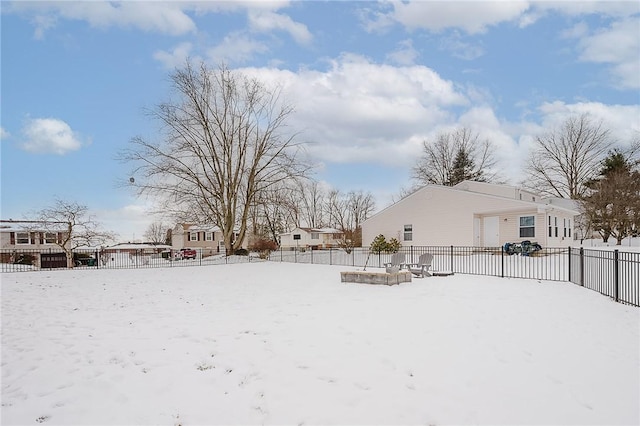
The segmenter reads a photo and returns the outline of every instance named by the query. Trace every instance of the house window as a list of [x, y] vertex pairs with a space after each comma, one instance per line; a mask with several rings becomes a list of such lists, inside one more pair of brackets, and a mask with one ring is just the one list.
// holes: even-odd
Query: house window
[[198, 241], [198, 233], [196, 232], [190, 232], [189, 235], [189, 241]]
[[301, 235], [299, 234], [293, 234], [293, 240], [301, 240]]
[[319, 233], [311, 233], [311, 238], [312, 240], [316, 240], [319, 239]]
[[521, 238], [530, 237], [535, 237], [535, 216], [523, 216], [519, 218], [520, 224], [519, 231], [519, 235]]
[[214, 240], [214, 236], [213, 232], [206, 232], [205, 236], [205, 240], [208, 241], [212, 241]]
[[404, 241], [412, 241], [412, 226], [411, 224], [409, 225], [404, 225]]
[[17, 232], [16, 235], [16, 244], [23, 244], [28, 245], [26, 244], [31, 244], [30, 235], [28, 232]]
[[568, 227], [568, 237], [570, 238], [572, 237], [571, 232], [571, 219], [569, 219], [571, 218], [567, 219]]
[[56, 244], [57, 242], [57, 233], [49, 233], [49, 232], [44, 234], [44, 242], [47, 244]]
[[555, 237], [558, 237], [558, 218], [556, 217], [554, 217], [555, 233]]

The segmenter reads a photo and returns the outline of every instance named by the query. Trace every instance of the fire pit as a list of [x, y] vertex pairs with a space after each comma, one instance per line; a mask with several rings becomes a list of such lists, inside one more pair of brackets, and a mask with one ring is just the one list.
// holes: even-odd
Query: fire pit
[[396, 285], [405, 282], [411, 282], [412, 275], [410, 271], [402, 271], [381, 272], [359, 271], [345, 271], [341, 272], [341, 282], [346, 283], [358, 283], [384, 285]]

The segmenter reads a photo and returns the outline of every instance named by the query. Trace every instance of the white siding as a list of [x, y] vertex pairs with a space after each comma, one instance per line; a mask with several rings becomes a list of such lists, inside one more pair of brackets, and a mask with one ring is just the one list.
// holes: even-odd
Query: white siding
[[[482, 217], [499, 216], [499, 239], [501, 246], [506, 242], [519, 242], [523, 240], [529, 240], [537, 242], [544, 246], [565, 246], [569, 244], [569, 240], [564, 241], [560, 238], [547, 241], [547, 214], [563, 216], [558, 212], [545, 213], [543, 209], [548, 207], [524, 201], [434, 185], [429, 185], [414, 193], [366, 220], [363, 225], [363, 245], [368, 246], [378, 234], [383, 234], [387, 240], [397, 238], [403, 246], [442, 245], [472, 246], [477, 244], [474, 237], [479, 233], [481, 246], [485, 245], [483, 239], [484, 232]], [[535, 215], [535, 236], [524, 238], [519, 237], [519, 216]], [[403, 240], [404, 225], [412, 225], [412, 241]], [[477, 228], [479, 219], [480, 229], [474, 233], [474, 217]], [[567, 217], [572, 216], [568, 213], [562, 214]], [[511, 196], [515, 195], [511, 186]]]

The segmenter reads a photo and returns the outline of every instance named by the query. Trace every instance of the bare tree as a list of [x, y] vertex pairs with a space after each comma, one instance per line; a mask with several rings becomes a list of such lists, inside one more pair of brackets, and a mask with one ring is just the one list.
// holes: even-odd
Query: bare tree
[[179, 99], [159, 105], [151, 114], [163, 125], [164, 139], [158, 142], [149, 141], [139, 137], [133, 139], [131, 148], [123, 153], [122, 158], [136, 165], [134, 186], [140, 195], [149, 195], [162, 198], [166, 207], [179, 220], [197, 223], [213, 223], [221, 229], [227, 253], [231, 254], [240, 247], [246, 235], [250, 210], [255, 204], [259, 194], [285, 179], [306, 174], [306, 168], [299, 158], [300, 145], [294, 142], [294, 136], [285, 132], [287, 119], [294, 110], [282, 100], [280, 88], [271, 90], [259, 81], [233, 71], [222, 65], [216, 70], [209, 69], [203, 62], [197, 70], [187, 61], [186, 66], [172, 74], [171, 81]]
[[[74, 267], [73, 251], [80, 247], [92, 247], [104, 244], [114, 239], [115, 235], [111, 232], [102, 230], [101, 226], [89, 212], [88, 207], [73, 201], [69, 201], [56, 199], [51, 206], [45, 208], [37, 212], [37, 217], [46, 231], [52, 233], [57, 232], [60, 238], [56, 238], [56, 244], [65, 252], [67, 260], [67, 267]], [[62, 226], [65, 232], [59, 232]]]
[[307, 226], [312, 228], [321, 227], [326, 223], [324, 216], [324, 206], [326, 199], [326, 195], [318, 181], [312, 180], [299, 181], [299, 192], [301, 216], [302, 221], [297, 224], [301, 225], [303, 221]]
[[605, 160], [599, 176], [587, 183], [588, 195], [582, 197], [583, 214], [588, 219], [589, 225], [600, 234], [606, 243], [611, 235], [616, 239], [616, 244], [620, 245], [623, 239], [638, 232], [640, 228], [640, 171], [638, 171], [638, 161], [634, 159], [635, 151], [633, 147], [626, 154], [618, 150], [612, 150]]
[[150, 224], [145, 231], [143, 236], [146, 242], [150, 242], [156, 244], [163, 244], [167, 243], [167, 228], [162, 221], [158, 221]]
[[481, 140], [479, 135], [466, 128], [461, 128], [451, 132], [440, 133], [434, 141], [423, 141], [423, 154], [413, 169], [413, 178], [420, 184], [435, 184], [452, 186], [464, 180], [473, 180], [485, 182], [500, 182], [500, 177], [495, 169], [496, 163], [493, 144], [488, 140]]
[[343, 239], [340, 246], [348, 252], [354, 247], [358, 247], [362, 246], [362, 234], [361, 225], [373, 212], [375, 208], [375, 202], [372, 194], [359, 191], [352, 191], [346, 194], [342, 194], [339, 190], [333, 190], [329, 192], [327, 199], [327, 214], [329, 218], [331, 226], [337, 228], [343, 232]]
[[537, 137], [534, 150], [530, 154], [525, 167], [526, 173], [526, 179], [521, 182], [523, 186], [545, 195], [576, 199], [585, 194], [586, 183], [594, 178], [598, 173], [601, 162], [612, 145], [610, 131], [603, 126], [602, 122], [596, 122], [587, 114], [569, 117], [560, 127], [555, 130]]
[[300, 213], [296, 202], [298, 198], [297, 194], [298, 192], [297, 185], [293, 185], [290, 181], [284, 181], [261, 192], [256, 198], [256, 202], [252, 212], [253, 234], [262, 239], [268, 239], [277, 243], [279, 242], [279, 234], [285, 232], [298, 223]]

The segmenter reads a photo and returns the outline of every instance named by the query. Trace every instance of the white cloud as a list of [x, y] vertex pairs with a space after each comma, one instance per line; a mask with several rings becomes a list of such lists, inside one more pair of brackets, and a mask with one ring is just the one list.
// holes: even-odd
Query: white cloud
[[419, 53], [413, 46], [412, 39], [408, 39], [400, 42], [395, 50], [387, 55], [387, 59], [396, 64], [401, 65], [413, 65], [418, 57]]
[[565, 120], [570, 116], [586, 113], [593, 117], [595, 120], [602, 121], [604, 126], [610, 130], [613, 138], [622, 144], [628, 143], [640, 130], [640, 105], [609, 105], [596, 102], [584, 102], [569, 104], [559, 101], [543, 103], [539, 108], [542, 118], [541, 125], [545, 128], [550, 129], [554, 128]]
[[173, 2], [147, 2], [129, 1], [123, 2], [86, 1], [82, 2], [12, 2], [8, 11], [31, 15], [35, 29], [35, 38], [42, 38], [45, 32], [54, 26], [59, 19], [86, 21], [93, 27], [99, 28], [120, 27], [133, 27], [138, 29], [175, 35], [185, 34], [196, 30], [195, 24], [182, 8], [189, 10], [195, 7], [187, 3]]
[[450, 51], [453, 56], [461, 59], [468, 60], [476, 59], [485, 53], [484, 49], [480, 44], [463, 41], [459, 33], [456, 31], [450, 36], [442, 38], [440, 42], [440, 50]]
[[[140, 242], [144, 240], [143, 235], [151, 223], [161, 220], [160, 217], [153, 215], [154, 208], [153, 204], [145, 203], [141, 203], [135, 200], [130, 200], [131, 204], [127, 204], [122, 207], [115, 209], [110, 209], [96, 210], [93, 212], [104, 229], [118, 234], [118, 241], [123, 242]], [[169, 226], [174, 225], [168, 221], [165, 221]]]
[[447, 29], [457, 29], [470, 34], [485, 33], [489, 27], [508, 22], [516, 23], [521, 28], [529, 26], [548, 14], [563, 14], [569, 16], [577, 16], [597, 14], [620, 18], [640, 13], [640, 3], [632, 1], [528, 1], [521, 0], [513, 1], [412, 1], [393, 0], [379, 3], [378, 10], [373, 11], [366, 8], [362, 9], [363, 24], [368, 31], [384, 30], [397, 22], [410, 30], [423, 29], [433, 32], [441, 32]]
[[34, 37], [40, 39], [61, 20], [85, 21], [92, 27], [104, 29], [113, 27], [134, 28], [149, 32], [154, 32], [175, 35], [183, 35], [196, 32], [198, 27], [190, 15], [202, 15], [212, 13], [226, 13], [247, 12], [251, 26], [258, 31], [282, 30], [288, 32], [298, 43], [303, 44], [310, 42], [312, 37], [305, 24], [295, 22], [288, 16], [273, 12], [290, 5], [290, 1], [241, 1], [165, 1], [150, 2], [146, 1], [67, 1], [24, 2], [19, 1], [3, 4], [3, 13], [18, 13], [29, 17], [34, 27]]
[[377, 163], [398, 166], [406, 166], [408, 159], [418, 153], [421, 141], [426, 133], [436, 125], [454, 119], [451, 109], [467, 105], [469, 101], [451, 82], [443, 79], [431, 69], [423, 66], [396, 67], [375, 64], [357, 55], [346, 55], [330, 62], [330, 67], [325, 71], [302, 70], [297, 73], [273, 69], [242, 69], [246, 73], [254, 75], [267, 83], [280, 83], [285, 87], [287, 99], [295, 106], [295, 114], [290, 122], [292, 128], [304, 129], [301, 139], [311, 142], [308, 150], [317, 161], [334, 162]]
[[252, 38], [246, 34], [236, 32], [228, 34], [221, 43], [207, 51], [207, 56], [212, 62], [217, 63], [223, 61], [229, 63], [243, 63], [252, 59], [254, 55], [268, 52], [268, 46]]
[[[390, 20], [395, 21], [412, 30], [420, 28], [435, 32], [440, 32], [446, 29], [453, 28], [462, 30], [469, 34], [484, 33], [488, 27], [504, 22], [517, 20], [529, 7], [529, 1], [480, 1], [476, 2], [468, 1], [434, 2], [430, 1], [422, 2], [416, 1], [412, 2], [394, 1], [384, 5], [385, 9], [391, 4], [391, 12], [377, 14], [375, 21], [381, 21], [386, 26]], [[374, 28], [376, 23], [370, 23]]]
[[303, 45], [308, 44], [312, 41], [313, 38], [306, 25], [294, 21], [288, 16], [276, 13], [272, 11], [258, 11], [254, 10], [249, 12], [248, 17], [251, 28], [255, 31], [266, 32], [270, 32], [274, 30], [280, 30], [289, 33], [296, 42]]
[[640, 89], [640, 17], [635, 17], [614, 22], [611, 26], [581, 39], [578, 46], [581, 48], [580, 61], [611, 64], [611, 73], [614, 79], [613, 85], [624, 89]]
[[4, 129], [5, 128], [0, 127], [0, 140], [8, 139], [10, 137], [10, 133]]
[[85, 144], [82, 140], [80, 135], [73, 131], [67, 123], [61, 120], [53, 118], [38, 118], [34, 119], [28, 119], [22, 131], [25, 139], [21, 147], [28, 152], [39, 153], [51, 153], [61, 155], [80, 149]]
[[192, 50], [192, 44], [188, 42], [177, 44], [172, 50], [168, 51], [158, 50], [153, 55], [154, 59], [155, 59], [162, 63], [165, 68], [173, 69], [184, 65]]

